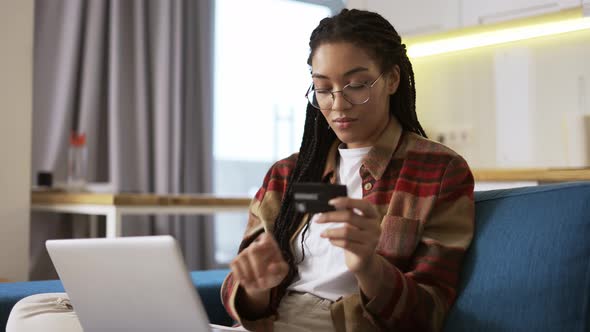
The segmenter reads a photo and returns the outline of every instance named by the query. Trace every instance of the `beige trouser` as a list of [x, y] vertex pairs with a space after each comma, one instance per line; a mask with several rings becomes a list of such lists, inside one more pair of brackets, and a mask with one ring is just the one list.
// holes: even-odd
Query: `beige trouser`
[[[83, 330], [66, 293], [47, 293], [29, 296], [19, 301], [13, 308], [10, 314], [6, 328], [6, 332], [19, 332], [24, 331], [28, 332], [41, 331], [79, 332]], [[282, 300], [278, 310], [279, 318], [273, 325], [274, 331], [281, 332], [307, 332], [316, 331], [327, 332], [334, 331], [330, 311], [331, 301], [317, 297], [307, 293], [289, 292]]]
[[276, 332], [316, 332], [314, 331], [329, 332], [334, 331], [330, 309], [331, 301], [307, 293], [289, 292], [281, 301], [278, 310], [278, 320], [274, 322], [273, 329]]

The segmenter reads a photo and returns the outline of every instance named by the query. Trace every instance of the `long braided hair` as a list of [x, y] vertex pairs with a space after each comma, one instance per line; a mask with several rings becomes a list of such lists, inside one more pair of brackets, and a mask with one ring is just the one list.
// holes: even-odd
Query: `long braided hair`
[[[311, 66], [314, 53], [321, 44], [336, 42], [349, 42], [367, 51], [370, 56], [377, 61], [383, 71], [391, 71], [397, 64], [400, 69], [400, 82], [396, 93], [390, 96], [389, 113], [396, 117], [404, 130], [414, 132], [425, 137], [427, 137], [417, 118], [416, 111], [416, 96], [414, 76], [412, 66], [406, 54], [406, 48], [397, 32], [389, 22], [377, 13], [353, 9], [343, 9], [338, 15], [322, 19], [311, 35], [309, 45], [311, 50], [307, 63]], [[321, 182], [329, 148], [337, 138], [320, 112], [308, 103], [303, 137], [295, 167], [289, 177], [287, 188], [283, 196], [280, 209], [273, 232], [283, 255], [290, 268], [287, 276], [280, 286], [284, 290], [293, 280], [297, 273], [297, 263], [291, 249], [290, 239], [299, 227], [303, 214], [296, 211], [292, 197], [292, 184], [298, 182]], [[309, 225], [307, 224], [303, 232], [303, 238]], [[304, 255], [302, 239], [301, 247]]]

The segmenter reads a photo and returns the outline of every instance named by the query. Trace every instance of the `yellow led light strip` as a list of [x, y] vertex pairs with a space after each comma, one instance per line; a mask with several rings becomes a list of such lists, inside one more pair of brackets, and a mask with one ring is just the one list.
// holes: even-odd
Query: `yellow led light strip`
[[439, 54], [459, 51], [534, 38], [590, 29], [590, 17], [583, 17], [580, 10], [563, 12], [558, 15], [548, 15], [538, 18], [518, 21], [514, 22], [512, 26], [508, 23], [477, 27], [429, 36], [421, 37], [407, 40], [409, 58], [419, 58]]

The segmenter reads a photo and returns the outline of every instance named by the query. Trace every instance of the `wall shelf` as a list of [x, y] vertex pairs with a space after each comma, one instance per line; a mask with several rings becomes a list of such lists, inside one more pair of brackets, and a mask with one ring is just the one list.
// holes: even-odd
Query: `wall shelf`
[[473, 169], [473, 172], [476, 182], [500, 182], [523, 181], [554, 182], [590, 181], [590, 168], [558, 168], [554, 169], [528, 168], [519, 168], [515, 169]]

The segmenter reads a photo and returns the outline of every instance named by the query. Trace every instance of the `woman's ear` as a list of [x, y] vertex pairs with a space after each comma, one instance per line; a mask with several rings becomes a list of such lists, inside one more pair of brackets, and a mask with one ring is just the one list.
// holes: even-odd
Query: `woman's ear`
[[386, 77], [386, 87], [389, 95], [390, 95], [394, 94], [397, 90], [399, 86], [400, 80], [400, 69], [398, 65], [395, 65], [391, 70], [385, 73]]

